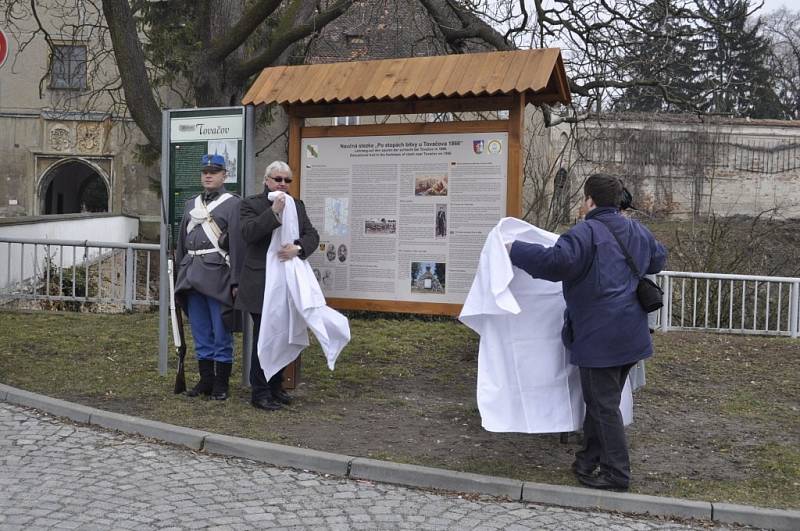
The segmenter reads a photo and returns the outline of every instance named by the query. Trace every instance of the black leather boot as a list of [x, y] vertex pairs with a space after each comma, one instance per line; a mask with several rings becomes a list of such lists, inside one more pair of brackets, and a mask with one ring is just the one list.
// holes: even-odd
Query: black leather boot
[[273, 400], [284, 405], [288, 405], [293, 402], [293, 398], [283, 390], [282, 383], [282, 370], [271, 378], [268, 383]]
[[200, 376], [200, 379], [194, 387], [186, 392], [186, 395], [190, 397], [196, 397], [201, 395], [208, 396], [212, 393], [214, 380], [214, 364], [213, 360], [198, 360], [198, 368]]
[[215, 362], [216, 370], [216, 374], [213, 383], [213, 389], [210, 398], [212, 400], [218, 400], [222, 401], [227, 400], [229, 389], [229, 380], [232, 368], [232, 363], [227, 363]]

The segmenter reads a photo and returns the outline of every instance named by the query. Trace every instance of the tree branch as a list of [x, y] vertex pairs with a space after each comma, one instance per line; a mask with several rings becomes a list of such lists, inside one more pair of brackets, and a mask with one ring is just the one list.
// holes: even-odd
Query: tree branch
[[[420, 2], [427, 11], [451, 48], [461, 51], [466, 40], [474, 38], [479, 39], [498, 50], [511, 50], [515, 47], [510, 44], [496, 31], [471, 12], [453, 5], [449, 0], [444, 1], [446, 5], [436, 0], [420, 0]], [[461, 24], [461, 28], [454, 28], [450, 21], [450, 15], [455, 15]]]
[[212, 41], [211, 49], [207, 52], [211, 60], [215, 62], [221, 62], [237, 48], [250, 37], [254, 30], [272, 14], [281, 5], [281, 0], [260, 0], [251, 6], [244, 13], [238, 22], [233, 26], [221, 37]]
[[312, 17], [309, 22], [277, 34], [266, 50], [252, 58], [232, 67], [231, 76], [234, 84], [242, 82], [265, 67], [272, 65], [289, 46], [317, 31], [343, 14], [355, 0], [340, 0], [329, 9]]
[[128, 0], [103, 0], [103, 12], [108, 24], [115, 55], [124, 90], [127, 106], [132, 116], [154, 149], [161, 150], [161, 110], [155, 99], [148, 80], [145, 58], [136, 30], [137, 26], [133, 17]]

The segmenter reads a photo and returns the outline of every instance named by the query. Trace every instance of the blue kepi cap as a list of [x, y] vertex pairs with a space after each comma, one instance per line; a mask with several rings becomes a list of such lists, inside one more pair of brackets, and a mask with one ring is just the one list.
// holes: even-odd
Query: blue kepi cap
[[225, 161], [224, 157], [220, 155], [216, 154], [207, 154], [202, 156], [202, 168], [214, 171], [221, 171], [226, 170]]

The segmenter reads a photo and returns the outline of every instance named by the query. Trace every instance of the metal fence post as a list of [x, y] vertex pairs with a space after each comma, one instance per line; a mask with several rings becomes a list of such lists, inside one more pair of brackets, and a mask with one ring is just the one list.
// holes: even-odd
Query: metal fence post
[[800, 295], [800, 282], [793, 282], [790, 297], [789, 325], [790, 329], [790, 335], [793, 339], [798, 337], [798, 311]]
[[[250, 183], [255, 181], [255, 107], [251, 104], [245, 106], [244, 159], [244, 177], [242, 181], [242, 196], [245, 197], [251, 193], [249, 189]], [[248, 388], [251, 362], [251, 354], [253, 345], [253, 323], [250, 313], [246, 311], [242, 311], [243, 324], [242, 357], [242, 385]]]
[[660, 327], [662, 332], [667, 332], [669, 329], [669, 317], [671, 314], [671, 306], [672, 302], [671, 291], [671, 283], [669, 275], [663, 275], [663, 281], [662, 288], [664, 292], [664, 299], [660, 317], [661, 323]]
[[170, 113], [166, 109], [162, 114], [162, 140], [161, 165], [161, 198], [162, 218], [160, 226], [159, 281], [159, 344], [158, 367], [160, 377], [167, 374], [168, 355], [168, 333], [169, 307], [169, 292], [167, 270], [168, 223], [167, 214], [168, 210], [169, 190], [169, 137]]
[[124, 298], [124, 305], [127, 311], [131, 311], [133, 307], [134, 289], [134, 266], [135, 252], [131, 247], [127, 247], [125, 255], [125, 275]]

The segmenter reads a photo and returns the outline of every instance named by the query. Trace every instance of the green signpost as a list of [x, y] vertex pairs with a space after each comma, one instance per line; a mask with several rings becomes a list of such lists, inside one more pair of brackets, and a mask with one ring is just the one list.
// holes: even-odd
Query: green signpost
[[161, 248], [160, 259], [159, 373], [163, 376], [167, 370], [167, 345], [169, 310], [169, 296], [167, 267], [168, 251], [175, 246], [186, 201], [202, 192], [201, 177], [201, 157], [206, 154], [222, 155], [226, 161], [227, 176], [225, 186], [228, 191], [241, 195], [247, 194], [245, 183], [245, 156], [252, 157], [252, 152], [246, 152], [246, 139], [252, 139], [252, 131], [248, 131], [246, 124], [252, 129], [253, 112], [243, 107], [168, 110], [162, 112], [162, 137], [161, 182], [163, 216], [160, 237]]
[[200, 181], [200, 159], [205, 154], [218, 154], [224, 156], [227, 164], [227, 178], [224, 184], [227, 190], [241, 195], [243, 191], [244, 171], [244, 106], [231, 108], [176, 110], [170, 111], [169, 152], [169, 198], [168, 202], [171, 245], [175, 243], [184, 209], [185, 202], [202, 192]]

